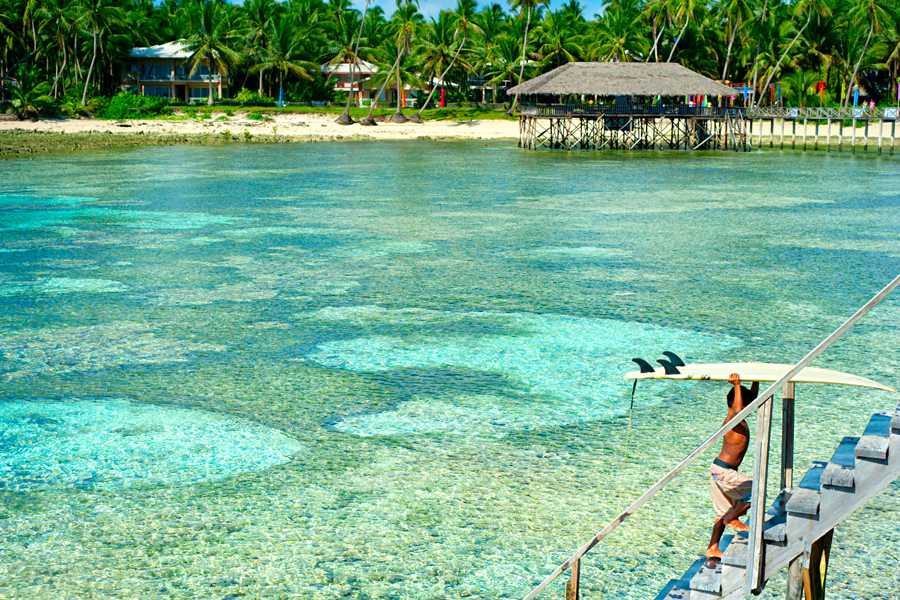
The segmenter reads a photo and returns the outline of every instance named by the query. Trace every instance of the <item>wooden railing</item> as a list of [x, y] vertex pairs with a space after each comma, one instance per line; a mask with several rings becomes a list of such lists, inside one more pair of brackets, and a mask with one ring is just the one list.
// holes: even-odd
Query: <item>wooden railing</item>
[[701, 107], [684, 105], [632, 104], [560, 104], [523, 106], [519, 109], [522, 115], [534, 117], [623, 116], [649, 115], [674, 116], [724, 117], [754, 119], [875, 120], [900, 120], [897, 107], [877, 108], [856, 107], [840, 108], [814, 107], [769, 107], [755, 108], [733, 107]]
[[[532, 600], [569, 568], [573, 569], [574, 596], [577, 597], [578, 571], [582, 557], [661, 490], [701, 455], [757, 409], [764, 407], [757, 421], [756, 450], [752, 493], [746, 587], [746, 594], [759, 590], [764, 582], [763, 553], [763, 533], [768, 467], [768, 450], [771, 427], [772, 399], [776, 391], [790, 385], [790, 380], [822, 353], [900, 285], [899, 275], [780, 378], [706, 440], [652, 486], [554, 571], [523, 599]], [[783, 434], [793, 433], [793, 424], [785, 420]], [[788, 466], [783, 460], [782, 471]]]
[[543, 105], [521, 106], [520, 113], [527, 116], [541, 117], [592, 116], [612, 116], [657, 115], [661, 116], [674, 115], [722, 117], [728, 115], [732, 117], [741, 117], [746, 109], [735, 107], [700, 107], [685, 105], [624, 104], [562, 104], [558, 105]]
[[746, 109], [747, 118], [757, 119], [762, 118], [800, 119], [865, 120], [898, 120], [898, 109], [894, 107], [877, 107], [873, 109], [865, 107], [832, 108], [828, 107], [763, 107], [752, 109]]

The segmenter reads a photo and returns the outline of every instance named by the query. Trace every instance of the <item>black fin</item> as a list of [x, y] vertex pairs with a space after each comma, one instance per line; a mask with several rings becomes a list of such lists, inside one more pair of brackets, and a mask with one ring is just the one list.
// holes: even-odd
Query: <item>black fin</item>
[[673, 352], [669, 351], [664, 351], [662, 354], [667, 357], [672, 364], [676, 367], [686, 366], [684, 361], [677, 355]]
[[665, 375], [673, 375], [680, 374], [680, 372], [675, 365], [666, 360], [660, 359], [656, 361], [663, 366], [665, 370]]
[[646, 361], [640, 358], [633, 358], [632, 361], [638, 364], [641, 373], [650, 373], [654, 372], [654, 368]]

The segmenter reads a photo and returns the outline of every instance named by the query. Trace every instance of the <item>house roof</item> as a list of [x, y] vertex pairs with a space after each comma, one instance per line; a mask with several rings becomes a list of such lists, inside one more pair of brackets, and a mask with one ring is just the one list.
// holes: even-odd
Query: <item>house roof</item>
[[185, 49], [185, 40], [179, 40], [168, 43], [149, 47], [136, 47], [131, 49], [130, 56], [136, 58], [190, 58], [193, 54]]
[[507, 93], [522, 95], [558, 95], [577, 94], [607, 96], [674, 96], [700, 94], [719, 96], [735, 95], [735, 91], [726, 86], [675, 63], [576, 62], [572, 62], [509, 89]]
[[[323, 64], [320, 69], [322, 73], [337, 74], [350, 74], [350, 62], [343, 62], [336, 65], [333, 65], [329, 63]], [[365, 72], [372, 73], [377, 73], [379, 69], [377, 66], [363, 60], [360, 60], [355, 70], [355, 73]]]

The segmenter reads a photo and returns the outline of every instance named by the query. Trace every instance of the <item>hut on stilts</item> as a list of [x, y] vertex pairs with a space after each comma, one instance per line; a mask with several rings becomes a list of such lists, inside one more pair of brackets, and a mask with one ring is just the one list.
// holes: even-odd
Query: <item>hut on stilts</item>
[[525, 148], [582, 149], [673, 149], [748, 150], [750, 146], [749, 128], [745, 108], [732, 106], [735, 90], [675, 63], [646, 63], [572, 62], [512, 88], [507, 92], [520, 98], [520, 146]]

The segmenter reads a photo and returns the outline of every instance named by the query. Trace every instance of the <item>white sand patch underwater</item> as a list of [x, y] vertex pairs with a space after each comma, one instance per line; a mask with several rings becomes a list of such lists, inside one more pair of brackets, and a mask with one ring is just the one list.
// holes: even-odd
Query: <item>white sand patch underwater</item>
[[143, 404], [122, 399], [94, 400], [72, 399], [46, 402], [2, 401], [0, 407], [0, 489], [33, 490], [64, 486], [89, 487], [121, 487], [135, 484], [170, 485], [220, 479], [240, 472], [261, 470], [286, 462], [301, 449], [300, 443], [276, 430], [203, 411]]
[[[552, 315], [485, 313], [442, 313], [435, 311], [390, 311], [377, 307], [331, 308], [313, 313], [319, 319], [345, 321], [396, 322], [398, 316], [406, 320], [411, 333], [420, 323], [434, 324], [436, 320], [472, 324], [473, 334], [437, 335], [413, 332], [406, 336], [374, 336], [322, 343], [310, 358], [326, 366], [361, 372], [382, 372], [405, 369], [461, 369], [498, 375], [508, 382], [509, 390], [505, 395], [460, 393], [451, 399], [418, 397], [401, 403], [394, 410], [346, 417], [335, 425], [336, 429], [364, 436], [397, 435], [414, 433], [501, 434], [505, 431], [551, 427], [617, 415], [627, 408], [629, 387], [622, 378], [622, 373], [633, 368], [630, 358], [637, 356], [653, 359], [664, 350], [680, 352], [689, 347], [691, 360], [709, 359], [741, 344], [737, 339], [631, 322]], [[496, 329], [481, 336], [473, 330], [490, 324]]]

